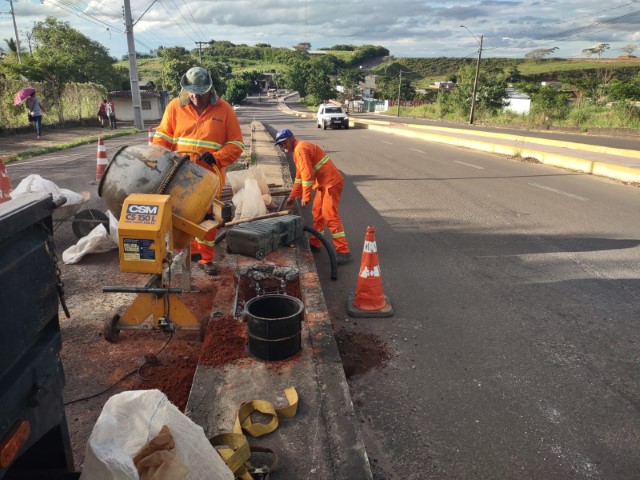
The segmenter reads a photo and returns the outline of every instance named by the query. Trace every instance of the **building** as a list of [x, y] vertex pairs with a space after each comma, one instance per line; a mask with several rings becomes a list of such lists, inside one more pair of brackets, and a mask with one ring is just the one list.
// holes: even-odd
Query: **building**
[[437, 89], [450, 90], [456, 87], [456, 83], [452, 81], [439, 81], [434, 83], [435, 88]]
[[[140, 91], [143, 122], [159, 122], [170, 99], [168, 92], [162, 91], [157, 91], [151, 88], [144, 90], [142, 86]], [[123, 90], [121, 91], [113, 91], [109, 93], [109, 97], [114, 103], [117, 121], [124, 122], [134, 122], [134, 116], [132, 99], [130, 90]]]
[[507, 88], [507, 97], [504, 99], [507, 104], [504, 108], [504, 111], [510, 111], [519, 114], [525, 115], [529, 114], [531, 105], [531, 98], [527, 95], [519, 92], [512, 88]]

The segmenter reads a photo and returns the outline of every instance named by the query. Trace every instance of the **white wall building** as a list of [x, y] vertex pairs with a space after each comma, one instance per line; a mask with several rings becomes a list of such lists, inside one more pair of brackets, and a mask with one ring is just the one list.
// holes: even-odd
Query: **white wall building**
[[531, 105], [531, 99], [528, 95], [518, 92], [511, 88], [507, 88], [507, 96], [504, 100], [508, 103], [504, 108], [505, 111], [510, 111], [519, 114], [529, 114]]
[[[140, 90], [143, 122], [151, 124], [157, 124], [161, 119], [169, 99], [167, 92], [161, 92], [153, 90]], [[131, 91], [114, 91], [109, 93], [109, 98], [114, 102], [116, 117], [117, 121], [130, 122], [134, 122], [134, 115], [131, 95]]]

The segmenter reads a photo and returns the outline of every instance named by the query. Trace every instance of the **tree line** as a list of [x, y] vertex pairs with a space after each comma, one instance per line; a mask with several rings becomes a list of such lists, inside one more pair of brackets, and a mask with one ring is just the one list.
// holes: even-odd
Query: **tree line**
[[[266, 43], [253, 46], [234, 44], [228, 41], [212, 40], [191, 51], [181, 47], [161, 47], [147, 54], [138, 54], [141, 60], [148, 58], [159, 61], [160, 68], [152, 82], [172, 96], [179, 94], [181, 75], [195, 64], [210, 69], [217, 93], [231, 103], [239, 103], [248, 95], [260, 91], [266, 73], [279, 87], [298, 91], [304, 102], [312, 106], [330, 99], [351, 100], [360, 96], [364, 73], [360, 67], [371, 60], [383, 62], [375, 71], [376, 80], [375, 97], [379, 99], [422, 100], [434, 105], [427, 114], [438, 117], [463, 119], [468, 114], [475, 75], [475, 58], [392, 58], [386, 48], [372, 45], [335, 45], [320, 55], [310, 54], [310, 47], [302, 49], [275, 48]], [[83, 35], [68, 24], [50, 17], [35, 24], [32, 33], [33, 49], [18, 60], [8, 41], [9, 50], [0, 63], [0, 81], [5, 87], [0, 94], [2, 125], [9, 127], [25, 123], [20, 110], [12, 105], [12, 94], [25, 80], [41, 87], [47, 111], [54, 113], [57, 122], [95, 118], [95, 106], [110, 90], [129, 90], [129, 69], [109, 55], [105, 47]], [[523, 76], [518, 67], [525, 61], [554, 61], [544, 59], [558, 48], [534, 49], [522, 59], [488, 58], [482, 61], [476, 95], [477, 116], [486, 118], [500, 114], [504, 107], [508, 88], [515, 88], [532, 96], [532, 113], [548, 121], [568, 119], [576, 105], [601, 106], [609, 102], [621, 102], [628, 107], [631, 102], [640, 101], [640, 79], [637, 68], [609, 70], [605, 67], [559, 74], [557, 79], [566, 86], [562, 89], [541, 86], [542, 74]], [[444, 75], [457, 86], [451, 90], [419, 89], [414, 85], [425, 76]], [[587, 56], [600, 56], [609, 48], [609, 44], [597, 44], [582, 52]], [[623, 50], [632, 55], [636, 46], [630, 45]], [[628, 115], [636, 115], [635, 110], [624, 107]], [[73, 102], [71, 93], [83, 97]]]

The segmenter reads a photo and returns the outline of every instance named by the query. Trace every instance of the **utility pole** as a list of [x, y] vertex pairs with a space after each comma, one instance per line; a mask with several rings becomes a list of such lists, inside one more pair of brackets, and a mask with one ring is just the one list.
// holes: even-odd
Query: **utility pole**
[[13, 5], [13, 0], [8, 0], [10, 4], [10, 12], [12, 16], [13, 23], [15, 35], [16, 49], [17, 56], [19, 64], [20, 62], [21, 64], [20, 49], [21, 49], [17, 26], [16, 23], [14, 10]]
[[401, 116], [400, 115], [400, 106], [401, 96], [402, 76], [402, 70], [400, 70], [399, 81], [398, 98], [397, 113], [397, 117]]
[[199, 51], [199, 62], [201, 66], [202, 64], [202, 45], [204, 44], [208, 44], [209, 42], [196, 41], [195, 43], [198, 45]]
[[479, 44], [478, 55], [472, 94], [469, 120], [469, 124], [473, 126], [474, 120], [474, 115], [476, 96], [480, 65], [482, 49], [483, 41], [483, 35], [480, 35], [479, 40]]
[[134, 127], [140, 130], [144, 130], [144, 124], [142, 114], [141, 98], [139, 84], [139, 79], [136, 54], [130, 5], [130, 0], [124, 0], [125, 29], [127, 38], [130, 74], [131, 92], [134, 117]]

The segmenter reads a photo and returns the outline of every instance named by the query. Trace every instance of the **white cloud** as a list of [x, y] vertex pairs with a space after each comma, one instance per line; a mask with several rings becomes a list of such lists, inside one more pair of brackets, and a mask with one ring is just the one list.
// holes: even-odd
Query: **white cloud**
[[[471, 0], [467, 1], [381, 0], [193, 0], [187, 1], [159, 0], [144, 14], [149, 2], [132, 2], [132, 17], [137, 21], [134, 30], [138, 51], [143, 52], [162, 46], [183, 46], [189, 49], [195, 48], [198, 41], [225, 40], [238, 44], [268, 43], [275, 47], [289, 47], [302, 41], [310, 42], [313, 48], [328, 47], [337, 44], [372, 44], [387, 47], [395, 57], [418, 56], [471, 56], [477, 51], [477, 41], [461, 25], [465, 25], [476, 37], [483, 36], [484, 56], [522, 57], [532, 49], [558, 47], [557, 57], [570, 57], [595, 43], [611, 43], [607, 56], [617, 56], [624, 45], [640, 40], [640, 4], [634, 1], [616, 5], [594, 0]], [[22, 0], [14, 5], [19, 31], [24, 32], [49, 15], [68, 22], [84, 34], [105, 45], [113, 56], [120, 58], [126, 53], [126, 37], [120, 31], [124, 30], [121, 3], [101, 0], [34, 0]], [[14, 36], [10, 15], [5, 15], [0, 21], [3, 39]], [[26, 45], [26, 37], [22, 35], [22, 44]]]

